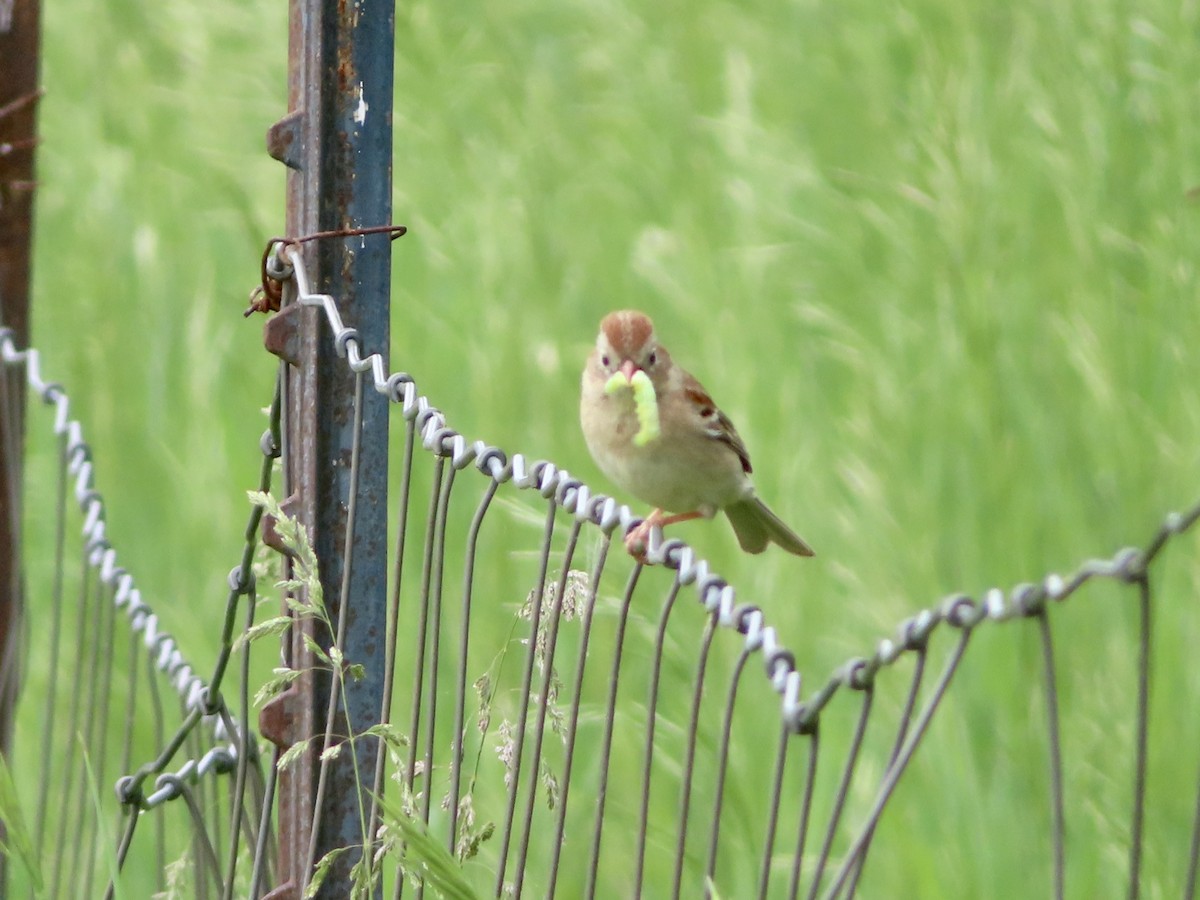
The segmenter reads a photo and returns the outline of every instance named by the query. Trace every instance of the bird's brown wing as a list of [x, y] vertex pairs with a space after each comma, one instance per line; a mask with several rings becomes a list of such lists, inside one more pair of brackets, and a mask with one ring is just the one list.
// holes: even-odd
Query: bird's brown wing
[[685, 389], [688, 399], [693, 402], [709, 436], [731, 447], [738, 456], [745, 474], [752, 473], [751, 461], [747, 450], [730, 419], [719, 409], [706, 391], [693, 378]]

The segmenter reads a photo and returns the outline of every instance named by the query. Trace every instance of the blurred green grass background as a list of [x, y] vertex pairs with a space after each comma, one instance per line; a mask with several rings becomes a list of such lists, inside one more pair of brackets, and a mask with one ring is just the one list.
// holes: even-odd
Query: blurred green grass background
[[[779, 629], [811, 685], [946, 593], [1010, 586], [1147, 539], [1165, 512], [1196, 500], [1200, 405], [1197, 393], [1196, 208], [1186, 193], [1200, 181], [1195, 4], [902, 2], [502, 3], [479, 7], [421, 1], [397, 9], [394, 208], [411, 233], [395, 245], [392, 369], [406, 369], [463, 434], [562, 465], [600, 490], [610, 490], [588, 457], [576, 424], [578, 372], [605, 311], [634, 305], [653, 315], [662, 341], [702, 380], [737, 424], [753, 455], [760, 494], [819, 551], [814, 561], [740, 555], [725, 523], [693, 523], [678, 530]], [[261, 349], [261, 321], [241, 319], [264, 240], [282, 229], [284, 170], [262, 152], [264, 129], [286, 111], [286, 6], [277, 3], [143, 6], [46, 2], [33, 327], [47, 375], [65, 383], [92, 444], [114, 544], [151, 603], [204, 671], [215, 653], [228, 569], [237, 558], [275, 361]], [[983, 630], [880, 834], [864, 886], [874, 896], [1006, 896], [1048, 883], [1038, 644], [1031, 624]], [[1122, 878], [1129, 807], [1135, 611], [1128, 593], [1094, 587], [1056, 613], [1067, 769], [1069, 893], [1088, 897]], [[1175, 894], [1183, 880], [1195, 786], [1195, 704], [1200, 676], [1189, 664], [1200, 629], [1190, 612], [1199, 567], [1189, 538], [1158, 575], [1146, 885], [1150, 896]], [[479, 595], [521, 600], [526, 581], [505, 582], [518, 567], [497, 558]], [[48, 480], [27, 489], [36, 558], [40, 503], [54, 490]], [[31, 473], [51, 471], [46, 442], [31, 434]], [[775, 700], [763, 689], [762, 728], [774, 722]], [[30, 432], [48, 431], [50, 419], [31, 409]], [[34, 701], [22, 707], [22, 734], [37, 711]], [[32, 666], [28, 697], [45, 676]]]

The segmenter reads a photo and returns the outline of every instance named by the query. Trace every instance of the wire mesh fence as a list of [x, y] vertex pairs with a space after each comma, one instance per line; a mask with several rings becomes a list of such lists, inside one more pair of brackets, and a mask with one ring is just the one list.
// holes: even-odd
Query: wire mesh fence
[[[297, 303], [320, 307], [348, 365], [401, 408], [406, 425], [387, 656], [388, 683], [411, 678], [408, 707], [386, 700], [379, 721], [397, 723], [389, 766], [404, 804], [398, 815], [414, 817], [461, 860], [479, 851], [488, 863], [492, 894], [692, 896], [710, 889], [722, 896], [848, 896], [854, 894], [882, 814], [953, 680], [975, 628], [1015, 618], [1033, 619], [1040, 635], [1046, 733], [1048, 836], [1055, 894], [1066, 891], [1065, 813], [1051, 606], [1098, 577], [1130, 586], [1140, 608], [1128, 864], [1129, 890], [1136, 894], [1140, 874], [1146, 761], [1151, 591], [1148, 569], [1168, 539], [1192, 526], [1200, 510], [1170, 517], [1148, 547], [1085, 563], [1073, 574], [972, 598], [958, 594], [904, 622], [868, 656], [851, 660], [807, 696], [794, 658], [757, 607], [739, 603], [734, 590], [681, 542], [652, 539], [647, 562], [675, 571], [669, 584], [646, 584], [643, 567], [614, 564], [608, 541], [638, 523], [631, 512], [547, 462], [534, 462], [458, 435], [405, 374], [387, 374], [380, 356], [363, 357], [357, 334], [343, 325], [334, 298], [311, 292], [300, 256], [284, 251], [275, 273], [295, 279]], [[478, 560], [508, 524], [492, 510], [506, 485], [539, 494], [545, 505], [532, 585], [509, 634], [474, 627]], [[825, 710], [839, 694], [859, 707], [832, 763], [818, 766]], [[477, 499], [460, 508], [467, 530], [451, 527], [453, 502], [465, 488], [457, 474], [474, 469], [486, 479]], [[773, 744], [773, 765], [738, 766], [738, 743]], [[685, 664], [687, 690], [661, 688], [664, 665]], [[424, 464], [430, 465], [426, 506], [415, 505], [410, 485]], [[503, 784], [484, 776], [481, 760], [495, 751], [504, 767]], [[447, 582], [447, 558], [462, 559], [461, 582]], [[389, 765], [380, 765], [370, 795], [384, 793]], [[813, 803], [822, 786], [836, 785], [818, 808]], [[433, 878], [428, 859], [407, 866]], [[877, 690], [904, 698], [877, 705]], [[884, 755], [865, 763], [863, 747]], [[395, 819], [384, 840], [397, 840]], [[766, 676], [749, 674], [756, 659]], [[425, 527], [413, 533], [423, 507]], [[776, 714], [763, 722], [764, 703]]]
[[[1011, 619], [1029, 619], [1039, 638], [1041, 671], [1022, 675], [1038, 686], [1045, 739], [1041, 757], [1019, 760], [1020, 771], [1042, 773], [1030, 851], [1048, 877], [1039, 892], [1073, 894], [1069, 832], [1090, 801], [1064, 790], [1059, 649], [1054, 607], [1097, 579], [1121, 585], [1136, 604], [1136, 687], [1130, 698], [1133, 735], [1128, 756], [1125, 893], [1137, 896], [1144, 871], [1153, 572], [1168, 541], [1195, 525], [1200, 507], [1169, 517], [1146, 547], [1086, 562], [1070, 575], [973, 597], [955, 595], [899, 624], [894, 634], [813, 687], [761, 609], [747, 602], [683, 542], [652, 534], [645, 566], [610, 543], [639, 522], [633, 512], [551, 464], [463, 438], [405, 373], [391, 373], [343, 321], [335, 298], [312, 292], [301, 255], [277, 243], [268, 266], [297, 308], [316, 307], [328, 340], [356, 375], [357, 409], [366, 390], [386, 396], [400, 419], [390, 585], [375, 595], [344, 595], [327, 608], [308, 536], [273, 498], [288, 493], [271, 479], [283, 442], [284, 387], [276, 390], [243, 556], [230, 574], [220, 653], [207, 680], [166, 630], [109, 543], [91, 455], [63, 388], [42, 378], [36, 354], [0, 331], [0, 398], [28, 390], [50, 408], [57, 451], [53, 477], [26, 486], [28, 516], [53, 517], [52, 548], [25, 557], [42, 567], [25, 625], [27, 678], [24, 700], [44, 710], [40, 735], [22, 735], [9, 770], [37, 771], [37, 801], [23, 829], [31, 893], [65, 897], [154, 890], [199, 896], [292, 896], [306, 886], [286, 878], [276, 846], [300, 844], [301, 880], [332, 895], [597, 896], [843, 897], [891, 893], [898, 886], [874, 881], [867, 854], [914, 853], [884, 815], [962, 667], [973, 634]], [[264, 511], [268, 543], [286, 556], [284, 615], [262, 617], [257, 581], [278, 569], [255, 559]], [[369, 603], [386, 605], [386, 631], [366, 659], [342, 651], [345, 619]], [[331, 703], [321, 729], [298, 734], [286, 700], [317, 678], [327, 683]], [[311, 759], [311, 804], [279, 809], [280, 841], [274, 835], [277, 771], [292, 769]], [[257, 647], [274, 656], [282, 635], [285, 661], [262, 693], [261, 739], [252, 728], [250, 659]], [[384, 690], [366, 721], [337, 712], [370, 666]], [[333, 849], [319, 844], [320, 820], [335, 807], [352, 809], [359, 833]], [[1176, 837], [1187, 866], [1167, 878], [1193, 896], [1200, 818]], [[329, 765], [373, 746], [373, 768], [355, 769], [352, 791], [330, 788]], [[304, 623], [315, 666], [308, 670], [285, 648]], [[357, 445], [351, 451], [345, 530], [353, 530]], [[1193, 797], [1200, 817], [1200, 784], [1178, 787]], [[152, 872], [149, 887], [136, 880], [135, 868]]]
[[[10, 481], [29, 492], [28, 522], [51, 523], [50, 544], [23, 560], [31, 592], [19, 658], [9, 657], [5, 663], [25, 685], [22, 701], [42, 711], [39, 734], [22, 734], [9, 764], [13, 779], [19, 771], [37, 779], [35, 815], [19, 817], [10, 793], [3, 813], [10, 830], [7, 851], [20, 859], [33, 896], [113, 896], [115, 879], [130, 853], [152, 859], [150, 879], [125, 883], [126, 892], [147, 894], [186, 886], [198, 896], [250, 896], [270, 880], [272, 823], [268, 793], [274, 774], [263, 762], [251, 724], [245, 654], [232, 707], [222, 694], [235, 632], [245, 626], [235, 615], [244, 596], [247, 615], [253, 616], [255, 588], [251, 565], [260, 510], [251, 515], [243, 561], [231, 571], [223, 652], [206, 681], [143, 595], [106, 536], [106, 503], [97, 489], [91, 451], [63, 386], [42, 378], [37, 350], [15, 346], [11, 331], [0, 328], [0, 395], [9, 400], [27, 389], [51, 409], [56, 464], [36, 490], [14, 477]], [[12, 402], [0, 404], [0, 424], [7, 439], [13, 439]], [[262, 477], [271, 475], [269, 453]]]

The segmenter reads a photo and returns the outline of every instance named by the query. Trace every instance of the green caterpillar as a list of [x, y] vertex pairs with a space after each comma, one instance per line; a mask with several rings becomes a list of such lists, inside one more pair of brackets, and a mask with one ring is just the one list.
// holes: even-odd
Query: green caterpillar
[[611, 394], [626, 387], [632, 388], [634, 396], [635, 406], [639, 429], [632, 442], [637, 446], [643, 447], [656, 439], [660, 434], [660, 428], [656, 392], [650, 379], [644, 371], [638, 369], [628, 383], [620, 372], [613, 374], [605, 384], [605, 394]]

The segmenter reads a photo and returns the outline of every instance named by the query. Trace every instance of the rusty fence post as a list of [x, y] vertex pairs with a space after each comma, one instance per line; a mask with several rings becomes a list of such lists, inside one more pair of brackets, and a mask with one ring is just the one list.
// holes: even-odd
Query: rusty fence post
[[[39, 58], [40, 6], [37, 0], [19, 0], [15, 3], [0, 3], [0, 328], [12, 329], [14, 343], [21, 349], [29, 347], [29, 298]], [[4, 381], [6, 414], [0, 416], [0, 753], [7, 758], [11, 745], [12, 717], [19, 687], [19, 624], [23, 609], [23, 576], [20, 555], [21, 523], [21, 478], [24, 431], [25, 386], [23, 377], [16, 375], [13, 382]], [[7, 859], [0, 854], [0, 895], [4, 895], [7, 882]], [[6, 836], [0, 823], [0, 839]]]
[[[345, 558], [351, 451], [354, 438], [355, 378], [337, 352], [321, 311], [292, 304], [268, 321], [264, 337], [268, 348], [287, 360], [284, 451], [285, 507], [308, 527], [318, 559], [326, 604], [334, 621], [346, 615], [345, 659], [366, 668], [362, 681], [347, 680], [347, 697], [339, 706], [337, 732], [344, 735], [347, 724], [356, 734], [380, 720], [386, 623], [387, 464], [388, 402], [368, 381], [363, 394], [360, 470], [348, 573]], [[336, 229], [383, 225], [391, 221], [392, 108], [395, 0], [350, 4], [333, 0], [290, 0], [289, 112], [267, 132], [268, 152], [288, 167], [287, 235], [297, 236]], [[349, 872], [361, 854], [360, 809], [375, 769], [375, 741], [359, 741], [358, 765], [368, 782], [356, 785], [352, 755], [344, 752], [330, 763], [320, 810], [314, 808], [321, 744], [318, 738], [298, 764], [280, 775], [278, 801], [280, 852], [278, 884], [270, 897], [299, 897], [309, 875], [308, 863], [339, 847], [360, 847], [338, 858], [317, 897], [348, 897]], [[301, 249], [315, 290], [335, 296], [346, 325], [358, 329], [365, 352], [389, 353], [390, 237], [379, 234], [312, 241]], [[289, 662], [306, 674], [264, 710], [260, 722], [263, 733], [282, 747], [323, 733], [332, 682], [305, 647], [299, 627], [292, 630]], [[302, 625], [326, 648], [332, 639], [307, 619]], [[348, 574], [345, 609], [341, 605], [344, 573]], [[318, 823], [316, 836], [310, 834], [315, 811]]]

